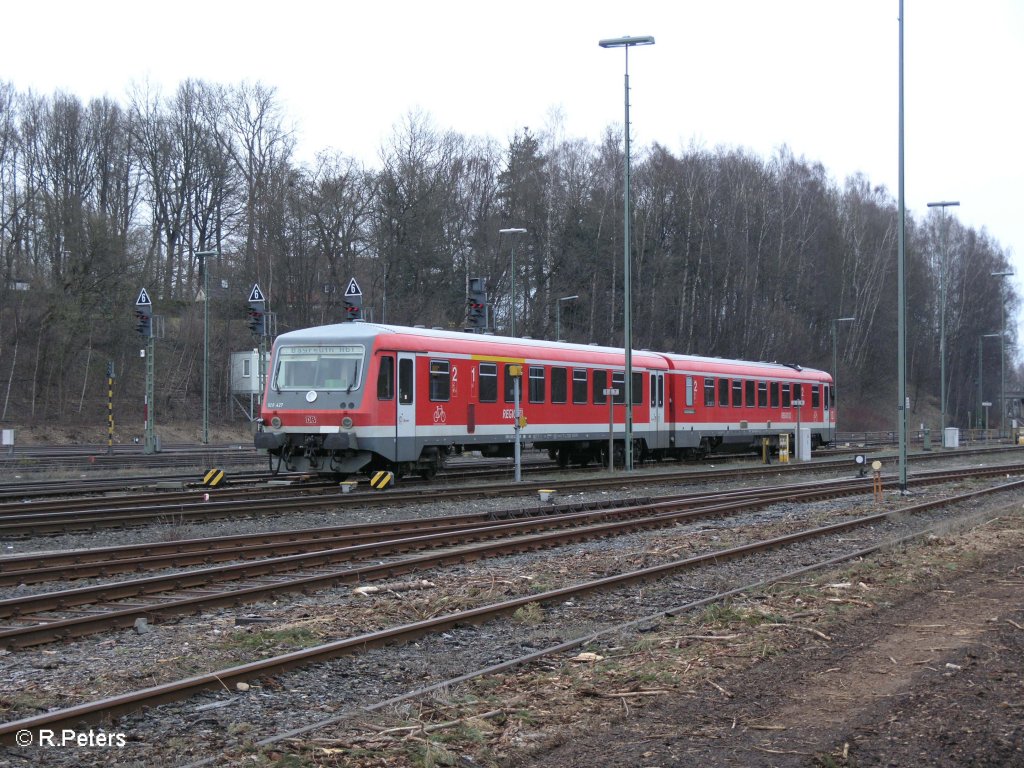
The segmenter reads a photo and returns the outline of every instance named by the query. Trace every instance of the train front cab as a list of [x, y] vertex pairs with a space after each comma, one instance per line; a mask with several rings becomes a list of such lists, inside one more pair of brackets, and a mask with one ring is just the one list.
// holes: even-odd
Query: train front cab
[[360, 444], [360, 439], [367, 436], [367, 353], [372, 343], [372, 335], [361, 331], [340, 336], [330, 326], [322, 329], [310, 329], [282, 335], [275, 342], [261, 413], [261, 427], [254, 440], [256, 448], [267, 450], [272, 470], [309, 471], [343, 476], [358, 471], [371, 460], [370, 452]]

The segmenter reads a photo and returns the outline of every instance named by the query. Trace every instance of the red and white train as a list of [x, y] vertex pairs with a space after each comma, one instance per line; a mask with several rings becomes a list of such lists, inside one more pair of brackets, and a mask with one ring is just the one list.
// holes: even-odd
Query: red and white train
[[[358, 321], [282, 333], [274, 343], [255, 446], [269, 452], [272, 466], [339, 476], [382, 469], [432, 476], [452, 451], [475, 450], [486, 456], [512, 456], [514, 436], [514, 370], [521, 366], [520, 407], [525, 418], [520, 440], [547, 451], [563, 465], [607, 461], [610, 421], [616, 461], [624, 454], [625, 358], [623, 349], [367, 323]], [[814, 447], [829, 441], [835, 425], [831, 376], [823, 371], [789, 365], [638, 351], [632, 353], [633, 454], [637, 461], [666, 458], [695, 459], [724, 448], [760, 448], [765, 437], [777, 448], [780, 435], [795, 437], [798, 426], [809, 428]]]

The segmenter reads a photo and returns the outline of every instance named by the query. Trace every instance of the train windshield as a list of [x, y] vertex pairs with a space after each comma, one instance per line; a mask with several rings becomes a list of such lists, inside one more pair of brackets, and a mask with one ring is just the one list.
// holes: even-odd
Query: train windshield
[[348, 392], [359, 388], [365, 349], [361, 344], [343, 346], [283, 347], [278, 350], [278, 360], [272, 384], [277, 391], [294, 390], [332, 390]]

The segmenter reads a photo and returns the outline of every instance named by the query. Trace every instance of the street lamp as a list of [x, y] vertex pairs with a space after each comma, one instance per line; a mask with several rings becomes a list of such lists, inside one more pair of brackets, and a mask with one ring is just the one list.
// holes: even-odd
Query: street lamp
[[[510, 335], [514, 337], [515, 333], [516, 293], [515, 288], [516, 276], [514, 250], [514, 241], [513, 239], [511, 249], [511, 331]], [[524, 234], [528, 231], [523, 228], [505, 228], [499, 230], [499, 235], [504, 234]]]
[[940, 201], [927, 203], [928, 207], [940, 207], [940, 259], [941, 263], [940, 270], [940, 375], [941, 379], [940, 390], [940, 405], [941, 419], [940, 430], [944, 437], [946, 425], [946, 410], [947, 402], [945, 365], [946, 357], [945, 332], [946, 291], [947, 279], [947, 264], [946, 241], [947, 231], [945, 219], [946, 208], [960, 205], [959, 201]]
[[907, 214], [903, 106], [903, 0], [900, 0], [899, 29], [899, 115], [897, 164], [899, 168], [896, 200], [896, 283], [899, 296], [897, 300], [897, 327], [896, 331], [897, 387], [899, 402], [896, 408], [900, 438], [900, 473], [899, 486], [901, 494], [907, 494], [907, 412], [910, 406], [910, 399], [907, 395]]
[[209, 276], [208, 257], [215, 256], [217, 251], [199, 251], [195, 254], [199, 261], [199, 268], [202, 274], [203, 284], [204, 310], [204, 345], [203, 368], [203, 409], [202, 442], [205, 446], [209, 441]]
[[625, 151], [624, 178], [624, 317], [625, 378], [624, 385], [625, 402], [626, 408], [624, 441], [625, 457], [625, 471], [633, 471], [632, 438], [633, 407], [632, 396], [632, 359], [631, 354], [632, 338], [631, 315], [631, 269], [630, 246], [630, 138], [628, 52], [631, 46], [655, 44], [655, 39], [651, 36], [626, 36], [618, 38], [603, 39], [598, 42], [601, 48], [623, 48], [625, 52], [625, 89], [624, 147]]
[[560, 310], [561, 302], [575, 300], [579, 298], [578, 294], [559, 298], [556, 303], [556, 341], [561, 341], [560, 326]]
[[978, 424], [981, 428], [982, 422], [981, 408], [983, 407], [983, 340], [986, 338], [1002, 338], [1002, 334], [998, 333], [983, 334], [979, 336], [978, 347]]
[[[999, 437], [1004, 438], [1004, 428], [1006, 412], [1005, 391], [1005, 334], [1006, 330], [1005, 317], [1005, 300], [1001, 291], [1000, 296], [1001, 318], [1000, 347], [1000, 430]], [[990, 273], [992, 277], [1007, 277], [1015, 274], [1011, 271], [999, 271]]]
[[833, 353], [833, 365], [832, 369], [833, 375], [833, 416], [836, 425], [833, 429], [832, 442], [835, 444], [838, 421], [838, 372], [837, 349], [837, 324], [841, 322], [853, 322], [857, 319], [852, 316], [848, 317], [835, 318], [831, 320], [832, 349]]

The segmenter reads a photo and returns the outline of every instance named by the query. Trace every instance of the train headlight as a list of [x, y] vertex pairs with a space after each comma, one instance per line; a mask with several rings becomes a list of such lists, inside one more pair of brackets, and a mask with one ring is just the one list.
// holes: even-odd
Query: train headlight
[[276, 415], [271, 418], [270, 423], [273, 428], [280, 428], [282, 423], [282, 422], [279, 416]]
[[350, 429], [353, 427], [354, 423], [352, 418], [348, 416], [344, 416], [342, 420], [342, 426], [346, 429]]

